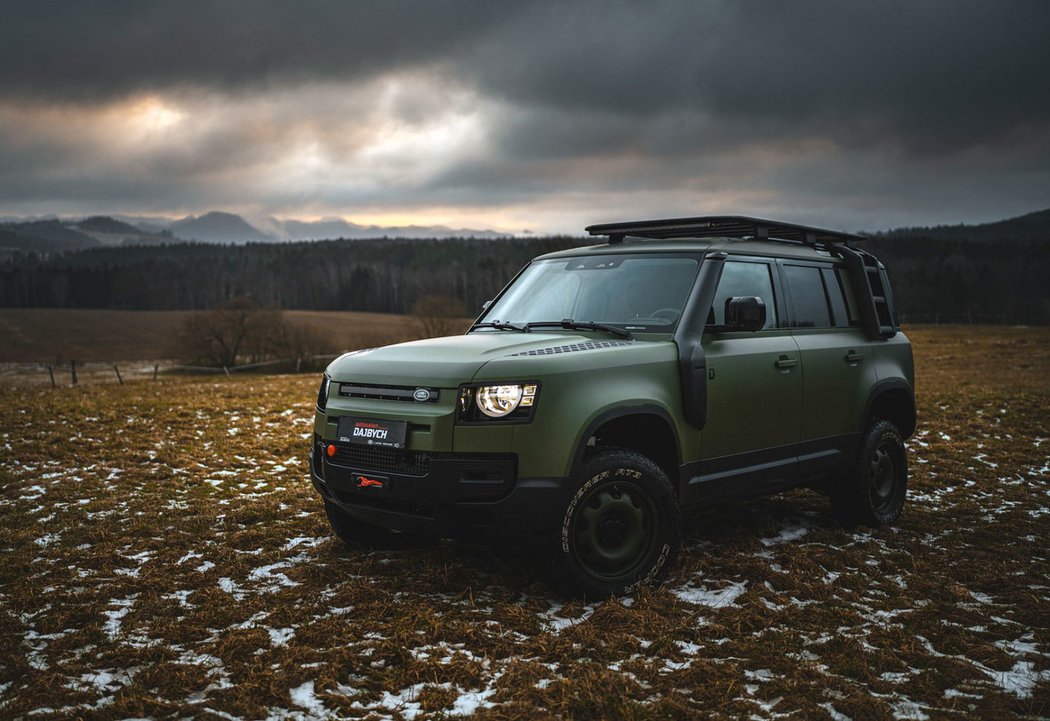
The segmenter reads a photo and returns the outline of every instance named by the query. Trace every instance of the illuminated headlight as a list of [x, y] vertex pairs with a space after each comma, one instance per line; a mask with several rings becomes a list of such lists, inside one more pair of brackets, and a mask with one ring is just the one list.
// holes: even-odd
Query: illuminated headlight
[[476, 400], [479, 409], [487, 416], [494, 418], [503, 418], [515, 410], [523, 398], [523, 387], [519, 385], [500, 385], [498, 386], [483, 386], [477, 389]]
[[516, 384], [484, 385], [462, 387], [460, 392], [459, 413], [459, 422], [484, 422], [488, 421], [527, 422], [531, 419], [538, 396], [538, 383], [518, 383]]
[[323, 412], [326, 408], [331, 380], [327, 373], [325, 373], [322, 380], [317, 399], [317, 408]]

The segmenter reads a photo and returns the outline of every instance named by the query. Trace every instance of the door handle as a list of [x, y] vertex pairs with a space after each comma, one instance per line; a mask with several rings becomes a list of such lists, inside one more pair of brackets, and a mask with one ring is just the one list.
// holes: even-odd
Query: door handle
[[845, 361], [849, 363], [856, 363], [862, 360], [864, 356], [862, 354], [852, 350], [850, 350], [844, 357]]
[[775, 366], [780, 369], [787, 369], [796, 366], [799, 360], [790, 358], [786, 355], [781, 355], [777, 361], [775, 362]]

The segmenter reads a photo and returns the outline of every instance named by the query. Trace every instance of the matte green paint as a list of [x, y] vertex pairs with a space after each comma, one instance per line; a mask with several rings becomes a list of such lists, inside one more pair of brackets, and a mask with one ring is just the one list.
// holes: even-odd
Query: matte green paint
[[875, 354], [871, 351], [871, 342], [860, 328], [835, 328], [816, 330], [796, 329], [792, 334], [802, 356], [803, 402], [800, 440], [807, 441], [836, 436], [855, 428], [877, 379]]
[[[703, 433], [702, 457], [710, 459], [798, 443], [800, 413], [802, 406], [802, 366], [798, 363], [800, 354], [789, 330], [771, 330], [754, 333], [732, 333], [706, 334], [703, 342], [708, 368], [708, 421]], [[776, 365], [780, 360], [794, 361], [797, 365], [781, 368]]]
[[[513, 355], [527, 351], [607, 338], [606, 334], [569, 332], [522, 333], [499, 331], [405, 343], [346, 356], [334, 362], [327, 370], [333, 381], [325, 414], [318, 413], [315, 430], [324, 439], [335, 439], [338, 415], [355, 415], [405, 421], [418, 426], [429, 425], [430, 431], [410, 430], [409, 449], [466, 452], [513, 452], [518, 454], [520, 477], [563, 477], [569, 474], [575, 452], [590, 421], [609, 410], [645, 404], [663, 407], [698, 450], [697, 434], [681, 419], [675, 344], [668, 339], [633, 342], [629, 345], [568, 353], [533, 356]], [[455, 407], [460, 384], [519, 382], [539, 382], [540, 388], [534, 419], [528, 424], [454, 425]], [[440, 388], [441, 394], [438, 404], [337, 397], [337, 383], [348, 382]]]
[[[902, 332], [887, 340], [870, 341], [858, 328], [808, 330], [773, 329], [754, 333], [706, 333], [702, 342], [708, 361], [708, 423], [702, 432], [684, 420], [676, 348], [670, 334], [646, 334], [625, 345], [545, 355], [519, 355], [527, 351], [586, 342], [624, 340], [608, 333], [584, 331], [476, 331], [468, 335], [411, 342], [345, 355], [327, 368], [333, 382], [326, 412], [317, 412], [315, 430], [323, 439], [335, 439], [338, 416], [349, 414], [409, 422], [408, 448], [435, 451], [517, 453], [519, 477], [567, 478], [578, 450], [587, 442], [587, 428], [604, 414], [644, 406], [659, 408], [672, 421], [684, 464], [857, 432], [863, 424], [863, 411], [877, 380], [899, 379], [912, 389], [914, 377], [910, 344]], [[458, 425], [454, 422], [459, 387], [466, 383], [536, 382], [540, 387], [534, 418], [526, 424]], [[543, 257], [600, 253], [725, 251], [735, 254], [829, 261], [829, 255], [808, 247], [756, 241], [708, 240], [667, 243], [653, 242], [579, 248]], [[440, 388], [438, 404], [341, 398], [337, 391], [339, 382]]]

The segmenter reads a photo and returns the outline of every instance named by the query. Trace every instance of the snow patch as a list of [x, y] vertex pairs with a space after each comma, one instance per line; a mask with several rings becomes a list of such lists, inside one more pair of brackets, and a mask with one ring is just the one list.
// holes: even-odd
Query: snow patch
[[746, 591], [747, 581], [732, 583], [720, 589], [709, 589], [688, 584], [671, 590], [679, 599], [693, 604], [717, 608], [723, 608], [728, 606], [735, 605], [735, 601]]
[[295, 705], [305, 709], [319, 718], [323, 718], [328, 714], [324, 704], [315, 696], [314, 681], [308, 681], [299, 686], [289, 690], [291, 700]]

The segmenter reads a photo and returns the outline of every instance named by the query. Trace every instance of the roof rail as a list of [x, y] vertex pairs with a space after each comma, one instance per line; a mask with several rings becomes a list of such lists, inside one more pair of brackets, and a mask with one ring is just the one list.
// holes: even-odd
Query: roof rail
[[587, 226], [586, 231], [591, 235], [608, 235], [610, 244], [622, 243], [625, 236], [653, 239], [724, 237], [795, 241], [810, 245], [836, 243], [847, 243], [865, 240], [865, 236], [815, 227], [745, 216], [703, 216], [699, 217], [638, 221]]

